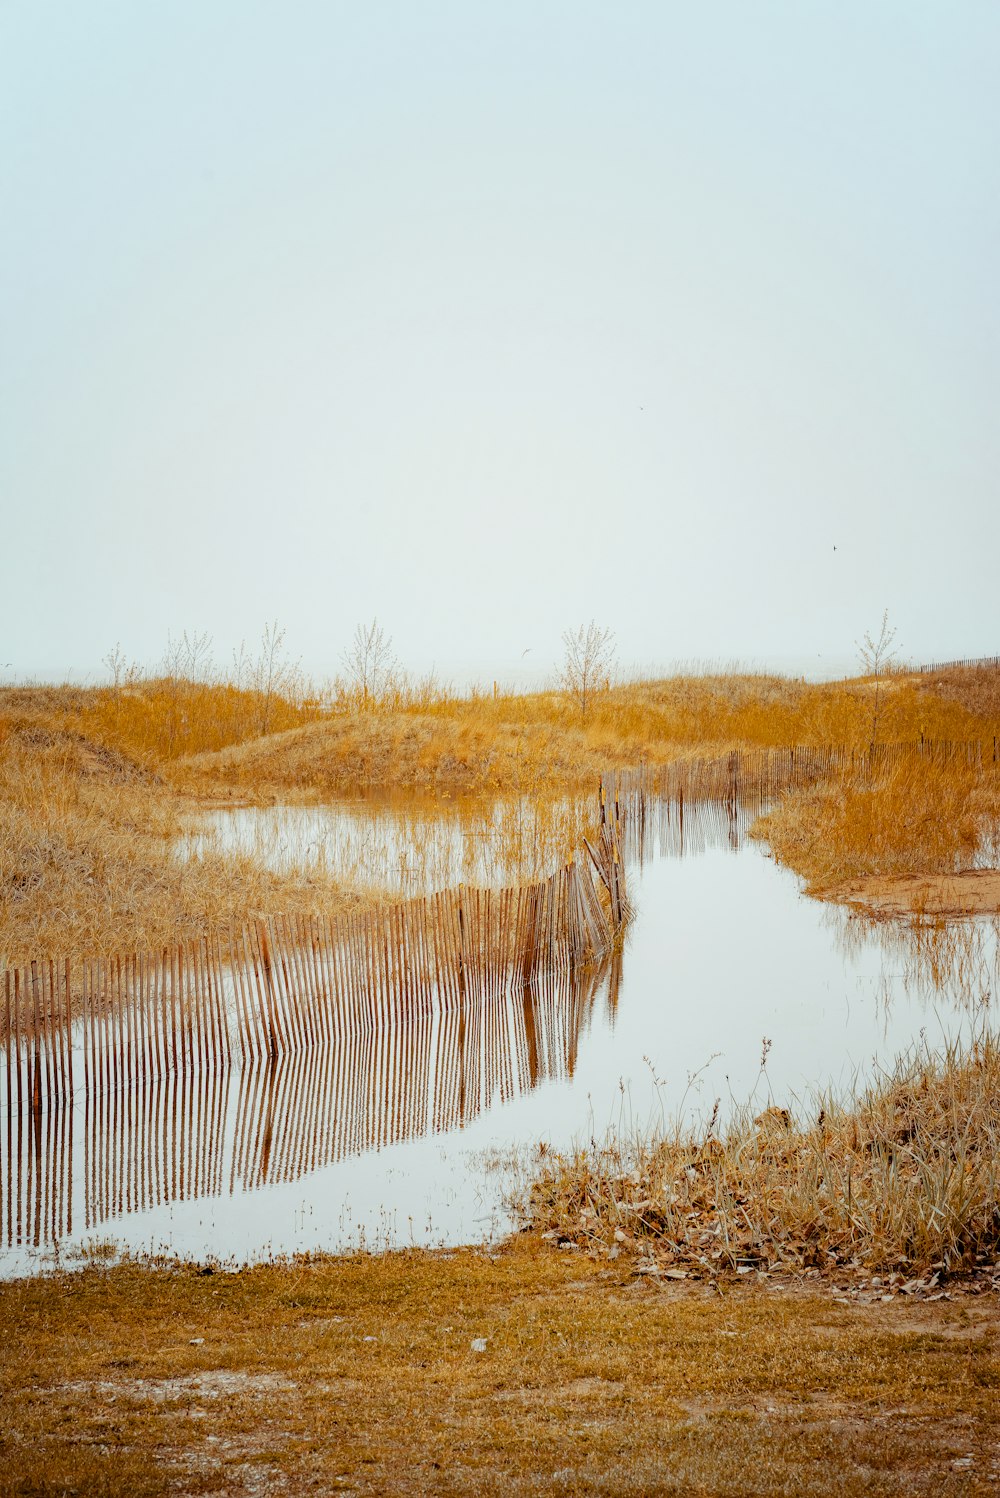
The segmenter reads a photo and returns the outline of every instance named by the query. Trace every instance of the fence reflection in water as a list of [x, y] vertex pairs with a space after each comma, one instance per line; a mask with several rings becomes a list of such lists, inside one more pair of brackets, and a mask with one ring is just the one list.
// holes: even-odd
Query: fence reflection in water
[[[326, 1046], [357, 1029], [376, 1028], [419, 1011], [463, 1006], [472, 1000], [520, 991], [548, 976], [588, 966], [611, 950], [621, 931], [627, 906], [618, 827], [612, 834], [602, 817], [602, 835], [581, 860], [570, 862], [537, 885], [499, 890], [457, 889], [332, 920], [322, 915], [263, 918], [155, 953], [84, 961], [42, 959], [4, 972], [0, 1042], [4, 1057], [0, 1088], [8, 1110], [57, 1106], [74, 1095], [74, 1064], [87, 1092], [117, 1088], [182, 1070], [195, 1070]], [[603, 903], [594, 875], [608, 894]]]
[[[17, 1082], [6, 1091], [6, 1117], [0, 1110], [0, 1243], [41, 1246], [67, 1239], [81, 1222], [89, 1232], [119, 1217], [171, 1203], [270, 1186], [407, 1139], [464, 1127], [492, 1103], [523, 1096], [541, 1083], [573, 1076], [579, 1044], [600, 993], [614, 1017], [621, 980], [622, 954], [616, 949], [596, 965], [541, 970], [523, 992], [489, 994], [468, 963], [465, 1000], [439, 1006], [399, 1006], [376, 1022], [374, 1010], [339, 1028], [331, 1042], [276, 1057], [250, 1056], [245, 1064], [156, 1070], [129, 1048], [130, 1021], [119, 1003], [111, 1007], [112, 1027], [83, 1063], [80, 1045], [67, 1047], [66, 1075], [76, 1057], [77, 1088], [57, 1107], [17, 1109]], [[639, 865], [657, 856], [695, 856], [713, 848], [738, 851], [763, 803], [760, 797], [709, 800], [661, 799], [625, 779], [608, 787], [622, 814], [624, 859]], [[139, 966], [120, 988], [151, 992], [151, 980]], [[231, 981], [217, 962], [215, 991], [231, 990]], [[83, 1148], [74, 1144], [74, 1131], [83, 1123]]]
[[[0, 1245], [44, 1247], [72, 1236], [75, 1224], [93, 1232], [117, 1218], [176, 1202], [256, 1190], [295, 1180], [344, 1159], [415, 1138], [465, 1127], [493, 1104], [518, 1098], [544, 1082], [573, 1076], [579, 1043], [601, 992], [613, 1010], [620, 980], [620, 954], [587, 971], [554, 973], [519, 996], [471, 999], [460, 1008], [415, 1012], [390, 1025], [347, 1033], [335, 1043], [276, 1058], [263, 1058], [243, 1067], [182, 1070], [83, 1097], [60, 1107], [8, 1115], [0, 1161]], [[82, 1123], [82, 1143], [73, 1136]]]

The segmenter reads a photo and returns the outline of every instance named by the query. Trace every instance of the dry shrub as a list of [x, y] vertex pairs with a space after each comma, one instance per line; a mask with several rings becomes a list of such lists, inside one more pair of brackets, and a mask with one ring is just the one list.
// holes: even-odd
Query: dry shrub
[[805, 877], [814, 891], [852, 878], [912, 873], [951, 873], [972, 863], [981, 844], [993, 837], [1000, 818], [1000, 774], [990, 760], [981, 769], [959, 758], [943, 761], [915, 754], [873, 774], [864, 763], [813, 787], [789, 793], [775, 810], [756, 824], [753, 834], [767, 838], [776, 856]]
[[222, 681], [193, 681], [175, 677], [164, 677], [117, 688], [95, 689], [80, 714], [80, 728], [83, 734], [114, 746], [145, 763], [160, 765], [187, 755], [217, 750], [269, 733], [277, 733], [313, 720], [321, 714], [318, 703], [272, 692], [267, 694]]
[[967, 1051], [913, 1052], [860, 1097], [816, 1100], [810, 1124], [797, 1123], [787, 1110], [773, 1106], [755, 1116], [748, 1109], [720, 1139], [709, 1129], [701, 1138], [675, 1132], [596, 1145], [569, 1156], [543, 1154], [521, 1208], [532, 1227], [605, 1256], [644, 1249], [699, 1276], [742, 1267], [863, 1266], [911, 1273], [951, 1270], [1000, 1255], [1000, 1047], [992, 1035], [984, 1035]]

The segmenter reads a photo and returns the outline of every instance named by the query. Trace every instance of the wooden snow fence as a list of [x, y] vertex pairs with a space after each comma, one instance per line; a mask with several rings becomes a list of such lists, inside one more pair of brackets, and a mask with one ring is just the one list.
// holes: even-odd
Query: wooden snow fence
[[399, 1020], [405, 1014], [523, 991], [546, 974], [576, 969], [609, 953], [629, 916], [625, 876], [626, 856], [643, 858], [645, 828], [672, 807], [683, 848], [685, 803], [724, 808], [734, 847], [751, 819], [788, 790], [846, 769], [873, 775], [918, 756], [944, 762], [952, 759], [997, 772], [997, 743], [920, 740], [855, 749], [844, 746], [808, 746], [743, 751], [608, 774], [600, 784], [598, 829], [576, 858], [539, 883], [493, 890], [461, 887], [349, 916], [274, 916], [224, 928], [205, 937], [150, 953], [88, 960], [50, 957], [4, 970], [0, 976], [0, 1086], [9, 1113], [71, 1099], [78, 1088], [97, 1093], [187, 1069], [286, 1055]]
[[1000, 656], [994, 656], [956, 659], [948, 661], [923, 664], [919, 668], [920, 673], [942, 673], [957, 669], [995, 669], [1000, 668]]
[[654, 803], [716, 803], [740, 808], [747, 813], [760, 812], [791, 789], [811, 785], [835, 773], [851, 772], [872, 777], [904, 764], [927, 760], [937, 763], [957, 762], [980, 769], [997, 764], [997, 743], [993, 742], [938, 740], [922, 737], [918, 740], [872, 744], [863, 750], [845, 745], [796, 746], [732, 751], [719, 756], [681, 760], [662, 766], [645, 766], [608, 775], [603, 792], [614, 801], [618, 817], [625, 828], [642, 820]]
[[[267, 916], [152, 953], [99, 959], [46, 959], [4, 971], [0, 996], [0, 1085], [5, 1088], [6, 1110], [34, 1110], [72, 1098], [80, 1083], [88, 1094], [160, 1078], [172, 1072], [282, 1056], [397, 1021], [404, 1015], [499, 997], [532, 986], [542, 974], [569, 971], [600, 959], [613, 945], [626, 908], [619, 828], [602, 813], [601, 838], [584, 863], [573, 860], [537, 884], [491, 890], [463, 886], [350, 916]], [[602, 898], [592, 868], [607, 892]]]
[[10, 1247], [56, 1243], [81, 1225], [93, 1233], [111, 1220], [169, 1203], [215, 1197], [291, 1181], [363, 1152], [468, 1125], [496, 1100], [511, 1101], [545, 1082], [573, 1075], [579, 1041], [605, 981], [613, 978], [618, 951], [597, 963], [546, 974], [520, 996], [473, 1000], [452, 1008], [409, 1010], [398, 1024], [350, 1031], [337, 1045], [259, 1059], [243, 1067], [179, 1069], [147, 1082], [133, 1076], [123, 1087], [85, 1095], [80, 1105], [19, 1113], [0, 1132], [0, 1244]]

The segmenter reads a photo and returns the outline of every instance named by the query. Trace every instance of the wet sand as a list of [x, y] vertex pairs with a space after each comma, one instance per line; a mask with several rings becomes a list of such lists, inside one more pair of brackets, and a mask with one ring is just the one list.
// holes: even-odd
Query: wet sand
[[920, 914], [947, 917], [1000, 914], [1000, 869], [973, 869], [954, 874], [916, 874], [892, 876], [874, 876], [848, 881], [825, 892], [828, 898], [886, 915]]

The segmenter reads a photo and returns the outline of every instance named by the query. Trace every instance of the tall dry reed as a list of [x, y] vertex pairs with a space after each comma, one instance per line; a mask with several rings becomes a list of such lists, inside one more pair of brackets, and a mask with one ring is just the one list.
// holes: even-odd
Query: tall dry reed
[[743, 1111], [720, 1136], [710, 1124], [700, 1134], [677, 1127], [631, 1137], [613, 1137], [569, 1155], [543, 1153], [519, 1204], [532, 1227], [603, 1256], [642, 1250], [691, 1275], [712, 1278], [723, 1272], [751, 1268], [890, 1269], [908, 1275], [952, 1271], [1000, 1255], [1000, 1043], [984, 1032], [970, 1048], [915, 1049], [860, 1096], [815, 1098], [805, 1121], [781, 1107]]
[[1000, 824], [1000, 769], [987, 754], [982, 767], [960, 759], [944, 760], [915, 754], [873, 772], [863, 760], [813, 787], [792, 792], [754, 830], [767, 839], [777, 857], [803, 875], [816, 892], [850, 879], [912, 873], [950, 873], [973, 864], [981, 846], [992, 841]]

